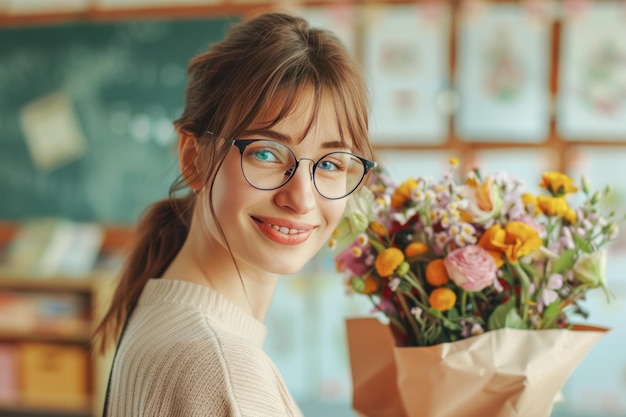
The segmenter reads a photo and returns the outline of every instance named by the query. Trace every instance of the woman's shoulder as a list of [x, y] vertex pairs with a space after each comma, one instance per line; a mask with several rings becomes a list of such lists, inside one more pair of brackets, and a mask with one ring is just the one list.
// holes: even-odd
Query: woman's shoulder
[[243, 311], [220, 293], [209, 288], [191, 282], [171, 280], [150, 280], [146, 286], [138, 302], [138, 315], [143, 315], [149, 319], [153, 316], [157, 317], [159, 321], [168, 321], [168, 327], [175, 328], [180, 332], [192, 327], [201, 327], [193, 331], [206, 331], [205, 336], [215, 335], [226, 336], [231, 333], [247, 340], [260, 347], [263, 345], [267, 330], [264, 324], [249, 314]]

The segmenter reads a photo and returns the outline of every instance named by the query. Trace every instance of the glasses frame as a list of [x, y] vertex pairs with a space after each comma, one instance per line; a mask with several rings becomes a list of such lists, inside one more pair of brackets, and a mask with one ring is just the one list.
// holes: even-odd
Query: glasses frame
[[[292, 179], [296, 172], [301, 161], [306, 160], [313, 162], [310, 172], [311, 180], [318, 194], [323, 197], [330, 200], [337, 200], [345, 198], [354, 192], [359, 186], [369, 171], [373, 168], [377, 166], [377, 163], [364, 158], [347, 151], [335, 151], [325, 154], [316, 161], [310, 158], [302, 158], [298, 159], [292, 149], [288, 146], [282, 143], [268, 139], [234, 139], [231, 144], [240, 150], [240, 167], [245, 180], [251, 186], [259, 190], [269, 191], [278, 189], [284, 186]], [[295, 166], [292, 170], [288, 178], [281, 184], [275, 187], [269, 188], [259, 187], [251, 183], [244, 172], [243, 163], [243, 154], [248, 145], [260, 141], [273, 142], [284, 146], [292, 155], [295, 161]], [[360, 179], [352, 191], [340, 197], [331, 198], [326, 196], [320, 192], [315, 181], [315, 172], [320, 162], [329, 155], [335, 153], [343, 153], [351, 155], [361, 161], [364, 167], [364, 171]]]

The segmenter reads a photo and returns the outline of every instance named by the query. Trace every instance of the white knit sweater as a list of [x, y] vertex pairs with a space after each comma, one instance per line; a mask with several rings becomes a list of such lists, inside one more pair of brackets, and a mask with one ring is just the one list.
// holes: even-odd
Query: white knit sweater
[[169, 417], [230, 416], [253, 417], [284, 416], [296, 417], [302, 415], [274, 364], [262, 349], [267, 330], [262, 323], [240, 309], [216, 291], [193, 283], [182, 281], [153, 279], [146, 284], [122, 339], [113, 369], [108, 411], [108, 417]]

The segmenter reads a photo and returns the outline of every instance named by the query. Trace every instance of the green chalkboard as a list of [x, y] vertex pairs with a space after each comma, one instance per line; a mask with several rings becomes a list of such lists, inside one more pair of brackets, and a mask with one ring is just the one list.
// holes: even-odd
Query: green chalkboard
[[[70, 23], [54, 26], [0, 29], [0, 220], [14, 220], [44, 216], [58, 216], [80, 221], [96, 221], [112, 223], [133, 223], [149, 203], [166, 196], [170, 184], [178, 174], [172, 121], [180, 115], [183, 103], [187, 63], [192, 56], [207, 49], [209, 44], [222, 38], [225, 32], [238, 18], [170, 20], [103, 23]], [[42, 169], [35, 164], [28, 147], [20, 115], [26, 105], [59, 92], [69, 99], [78, 126], [87, 146], [81, 156], [52, 169]]]

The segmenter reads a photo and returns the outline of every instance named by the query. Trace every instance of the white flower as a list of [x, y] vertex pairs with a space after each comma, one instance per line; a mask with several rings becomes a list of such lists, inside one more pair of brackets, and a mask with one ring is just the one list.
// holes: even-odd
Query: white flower
[[599, 286], [606, 287], [606, 250], [601, 250], [588, 254], [583, 252], [576, 261], [573, 268], [574, 276], [584, 284], [586, 284], [592, 287], [597, 287]]
[[396, 277], [390, 281], [388, 285], [391, 290], [395, 292], [398, 288], [400, 284], [401, 281], [400, 278]]

